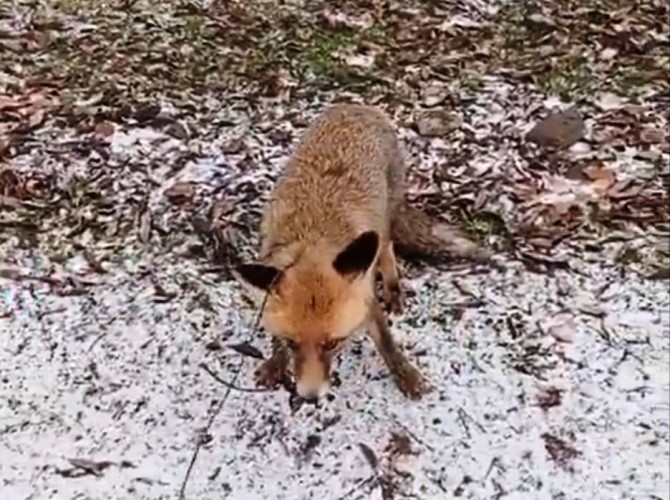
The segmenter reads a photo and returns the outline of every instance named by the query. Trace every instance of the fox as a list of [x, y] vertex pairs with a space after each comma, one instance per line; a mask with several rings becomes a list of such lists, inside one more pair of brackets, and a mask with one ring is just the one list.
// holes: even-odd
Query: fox
[[[394, 250], [393, 231], [399, 236], [401, 246], [410, 253], [436, 254], [439, 246], [445, 244], [445, 234], [434, 232], [430, 220], [421, 212], [408, 206], [405, 195], [405, 161], [393, 126], [386, 114], [376, 107], [359, 104], [333, 104], [326, 108], [303, 133], [271, 191], [260, 225], [260, 251], [256, 261], [238, 264], [233, 273], [262, 306], [260, 323], [271, 336], [272, 352], [256, 372], [257, 384], [276, 389], [292, 366], [297, 394], [307, 400], [318, 400], [330, 392], [330, 369], [332, 360], [355, 331], [365, 329], [392, 375], [396, 385], [403, 395], [411, 399], [419, 399], [431, 389], [424, 376], [407, 358], [394, 339], [384, 306], [392, 313], [402, 312], [405, 300], [400, 283], [400, 269]], [[374, 288], [378, 273], [382, 282], [381, 301]], [[422, 237], [412, 234], [411, 217], [422, 231]]]

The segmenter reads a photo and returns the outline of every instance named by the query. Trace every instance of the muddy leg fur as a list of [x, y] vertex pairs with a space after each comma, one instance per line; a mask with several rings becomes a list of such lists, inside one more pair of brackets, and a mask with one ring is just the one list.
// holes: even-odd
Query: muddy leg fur
[[383, 284], [383, 298], [386, 305], [392, 313], [401, 313], [404, 306], [404, 298], [400, 284], [400, 279], [399, 270], [393, 247], [393, 243], [390, 240], [380, 254], [378, 267], [382, 276]]
[[271, 340], [272, 344], [272, 355], [260, 365], [255, 374], [257, 384], [263, 387], [274, 389], [278, 388], [288, 376], [289, 353], [286, 347], [281, 340], [273, 337]]
[[396, 385], [405, 396], [411, 399], [418, 399], [429, 390], [428, 384], [421, 374], [419, 370], [410, 363], [395, 342], [390, 331], [386, 315], [376, 300], [371, 306], [368, 333], [392, 374]]

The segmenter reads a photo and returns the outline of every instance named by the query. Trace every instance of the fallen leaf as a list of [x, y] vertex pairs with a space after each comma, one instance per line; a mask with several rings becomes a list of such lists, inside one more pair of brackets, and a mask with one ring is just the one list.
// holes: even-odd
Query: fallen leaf
[[213, 340], [205, 344], [205, 348], [209, 351], [219, 351], [223, 348], [220, 342], [216, 340]]
[[398, 432], [392, 432], [390, 440], [384, 451], [388, 453], [392, 456], [410, 455], [415, 453], [412, 450], [410, 437], [407, 434]]
[[114, 134], [115, 128], [111, 122], [104, 121], [97, 124], [94, 129], [97, 136], [104, 137], [108, 137]]
[[648, 144], [658, 144], [662, 143], [667, 142], [668, 138], [668, 132], [661, 129], [648, 127], [643, 129], [640, 133], [640, 139], [643, 143]]
[[165, 194], [171, 202], [176, 203], [181, 203], [189, 201], [195, 196], [195, 189], [194, 185], [190, 182], [177, 182], [165, 191]]
[[546, 411], [548, 408], [559, 406], [561, 403], [561, 397], [562, 391], [554, 387], [547, 387], [540, 392], [537, 396], [537, 403], [539, 407]]
[[420, 114], [416, 120], [416, 126], [419, 134], [426, 137], [437, 137], [444, 136], [453, 131], [459, 128], [462, 124], [460, 117], [445, 110], [436, 109], [426, 111]]
[[240, 152], [244, 149], [244, 142], [242, 138], [237, 138], [232, 140], [231, 140], [224, 144], [221, 148], [222, 153], [227, 154], [236, 154]]
[[357, 443], [366, 460], [372, 469], [376, 470], [378, 466], [378, 459], [373, 451], [370, 447], [363, 443]]
[[568, 343], [574, 340], [576, 325], [574, 318], [571, 313], [559, 313], [550, 320], [548, 325], [545, 326], [546, 332], [560, 342], [564, 342]]
[[347, 66], [358, 68], [369, 69], [373, 67], [375, 63], [375, 56], [371, 54], [354, 54], [344, 57], [344, 61]]
[[95, 461], [87, 459], [80, 459], [74, 458], [68, 460], [74, 467], [75, 469], [79, 469], [85, 474], [89, 474], [101, 477], [103, 471], [109, 467], [114, 464], [114, 462], [108, 461]]
[[264, 357], [262, 353], [259, 349], [252, 345], [247, 342], [244, 342], [227, 346], [240, 354], [244, 356], [251, 357], [262, 360]]
[[579, 311], [589, 316], [599, 318], [603, 318], [606, 316], [606, 312], [599, 305], [595, 304], [584, 304], [579, 307]]
[[594, 103], [596, 107], [603, 111], [608, 111], [622, 108], [626, 104], [626, 100], [620, 96], [609, 92], [604, 92], [606, 93], [600, 94]]
[[374, 20], [371, 14], [367, 12], [357, 16], [340, 11], [336, 11], [330, 8], [325, 8], [321, 14], [322, 17], [329, 27], [334, 28], [346, 28], [360, 30], [365, 30], [369, 28], [374, 24]]
[[652, 273], [645, 277], [648, 279], [651, 280], [670, 280], [670, 267], [664, 267], [658, 269]]
[[605, 195], [608, 191], [616, 182], [616, 176], [612, 169], [610, 169], [602, 165], [594, 165], [584, 169], [584, 174], [592, 181], [590, 186], [596, 194], [596, 195], [601, 196]]
[[422, 89], [422, 101], [424, 106], [429, 107], [433, 107], [444, 102], [449, 95], [449, 91], [445, 84], [438, 82], [434, 82]]
[[140, 106], [137, 110], [135, 114], [135, 119], [139, 122], [146, 122], [154, 119], [160, 114], [161, 110], [161, 106], [157, 104], [145, 104]]
[[301, 445], [301, 451], [303, 455], [310, 455], [322, 441], [322, 438], [318, 435], [312, 434], [307, 437], [306, 442]]
[[138, 229], [139, 239], [142, 243], [148, 243], [150, 239], [153, 226], [152, 221], [152, 216], [151, 212], [148, 207], [144, 207], [140, 214], [138, 218], [139, 225]]
[[581, 454], [578, 450], [569, 444], [564, 440], [545, 432], [542, 437], [545, 442], [545, 448], [552, 460], [565, 470], [572, 470], [572, 461]]
[[616, 56], [618, 52], [619, 51], [615, 48], [611, 47], [606, 47], [608, 48], [603, 49], [600, 54], [600, 59], [604, 61], [609, 61], [613, 60]]
[[189, 132], [187, 127], [183, 123], [176, 121], [178, 122], [171, 123], [166, 127], [165, 132], [169, 135], [177, 139], [184, 140], [189, 139]]

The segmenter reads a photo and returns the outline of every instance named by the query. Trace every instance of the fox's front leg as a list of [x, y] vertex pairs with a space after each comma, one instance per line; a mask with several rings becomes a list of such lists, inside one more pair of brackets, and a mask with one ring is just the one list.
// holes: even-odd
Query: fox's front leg
[[404, 295], [400, 286], [400, 277], [398, 265], [395, 255], [392, 241], [389, 241], [382, 250], [379, 258], [378, 267], [382, 276], [383, 286], [383, 299], [390, 311], [394, 313], [401, 313], [404, 306]]
[[288, 376], [289, 353], [283, 342], [279, 339], [272, 337], [272, 355], [260, 365], [255, 374], [258, 385], [272, 389], [278, 388]]
[[378, 302], [374, 301], [370, 311], [368, 333], [392, 374], [396, 385], [404, 395], [412, 399], [420, 399], [422, 395], [429, 390], [429, 386], [418, 369], [410, 363], [395, 342], [390, 331], [386, 316]]

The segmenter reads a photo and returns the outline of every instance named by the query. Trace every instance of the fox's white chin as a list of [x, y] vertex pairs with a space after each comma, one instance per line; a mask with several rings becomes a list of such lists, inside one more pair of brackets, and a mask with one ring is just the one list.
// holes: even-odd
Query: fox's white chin
[[320, 399], [324, 397], [329, 393], [330, 389], [330, 384], [327, 382], [322, 382], [317, 385], [312, 384], [300, 381], [296, 385], [296, 389], [299, 396], [306, 399], [314, 399], [312, 398]]

